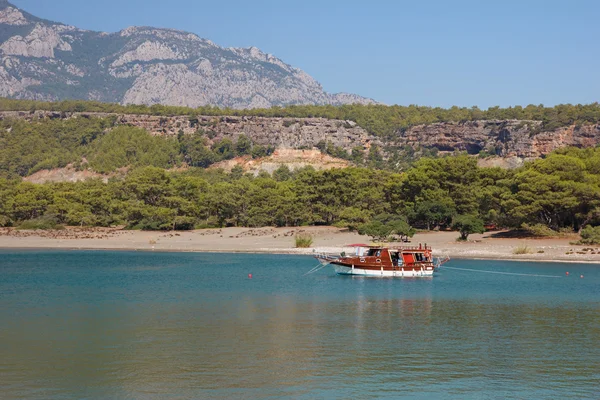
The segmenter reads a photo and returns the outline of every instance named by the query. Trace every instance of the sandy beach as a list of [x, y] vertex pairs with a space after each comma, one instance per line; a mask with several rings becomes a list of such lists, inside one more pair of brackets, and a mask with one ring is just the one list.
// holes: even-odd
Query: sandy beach
[[[225, 252], [247, 252], [301, 254], [353, 252], [350, 244], [363, 243], [367, 244], [372, 243], [369, 238], [346, 230], [333, 227], [269, 228], [232, 228], [212, 229], [178, 232], [159, 232], [131, 231], [109, 228], [77, 228], [71, 227], [64, 230], [50, 231], [29, 231], [6, 228], [0, 229], [0, 248], [43, 249], [84, 249], [160, 251]], [[448, 256], [452, 258], [475, 259], [506, 259], [540, 261], [600, 262], [600, 247], [571, 245], [576, 238], [539, 239], [533, 238], [516, 238], [504, 237], [503, 232], [492, 232], [470, 235], [468, 242], [457, 242], [458, 232], [426, 232], [416, 234], [411, 240], [410, 244], [426, 243], [432, 246], [435, 256]], [[294, 236], [298, 233], [308, 233], [313, 236], [314, 242], [312, 248], [302, 249], [294, 248]], [[514, 254], [515, 248], [527, 246], [530, 254]]]

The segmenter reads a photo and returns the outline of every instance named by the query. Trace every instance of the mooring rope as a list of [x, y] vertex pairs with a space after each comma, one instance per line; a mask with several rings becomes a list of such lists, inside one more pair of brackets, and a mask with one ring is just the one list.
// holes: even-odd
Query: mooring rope
[[304, 276], [314, 273], [324, 268], [330, 264], [320, 264], [318, 265], [303, 275]]
[[525, 276], [536, 277], [559, 278], [563, 277], [562, 276], [558, 275], [553, 275], [531, 274], [515, 273], [507, 272], [493, 271], [462, 268], [444, 266], [439, 269], [449, 269], [467, 271], [496, 274], [507, 275]]

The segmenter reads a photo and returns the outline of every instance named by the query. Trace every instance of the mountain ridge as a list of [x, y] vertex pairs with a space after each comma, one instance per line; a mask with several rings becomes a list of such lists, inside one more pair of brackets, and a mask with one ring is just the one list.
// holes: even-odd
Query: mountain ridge
[[319, 82], [303, 71], [255, 47], [245, 48], [224, 48], [195, 34], [175, 29], [132, 26], [113, 33], [91, 31], [39, 18], [16, 7], [6, 0], [0, 0], [0, 97], [53, 101], [68, 99], [93, 100], [126, 104], [158, 104], [193, 107], [208, 105], [238, 109], [247, 108], [264, 108], [297, 104], [338, 105], [355, 103], [376, 104], [374, 100], [347, 93], [332, 94], [325, 92]]

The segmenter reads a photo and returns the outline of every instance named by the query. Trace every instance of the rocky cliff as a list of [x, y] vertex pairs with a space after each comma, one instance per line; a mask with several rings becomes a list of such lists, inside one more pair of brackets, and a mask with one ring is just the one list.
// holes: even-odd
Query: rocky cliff
[[247, 117], [230, 116], [226, 117], [204, 116], [171, 116], [167, 117], [159, 116], [123, 114], [93, 113], [61, 113], [44, 111], [28, 112], [5, 111], [0, 113], [0, 120], [7, 119], [20, 119], [28, 121], [37, 121], [45, 119], [97, 117], [101, 118], [114, 117], [117, 125], [127, 125], [141, 128], [154, 135], [167, 136], [177, 136], [180, 132], [184, 134], [191, 134], [199, 130], [203, 131], [208, 137], [218, 141], [225, 136], [235, 140], [242, 134], [246, 135], [256, 143], [262, 145], [272, 145], [278, 148], [289, 149], [311, 149], [321, 141], [330, 142], [334, 145], [349, 150], [358, 146], [366, 150], [374, 144], [382, 146], [380, 140], [372, 135], [352, 121], [344, 121], [321, 118], [281, 118]]
[[549, 131], [541, 131], [542, 123], [538, 121], [498, 120], [487, 120], [459, 123], [449, 122], [415, 126], [405, 130], [397, 132], [397, 143], [402, 146], [436, 148], [441, 151], [465, 151], [471, 154], [477, 154], [483, 151], [506, 158], [516, 157], [523, 158], [535, 158], [549, 153], [559, 148], [568, 146], [583, 147], [591, 147], [600, 144], [600, 124], [578, 126], [574, 125]]
[[257, 48], [223, 48], [194, 34], [175, 30], [146, 27], [131, 27], [116, 33], [93, 32], [40, 19], [12, 5], [5, 0], [0, 0], [0, 97], [45, 100], [82, 99], [131, 104], [160, 104], [195, 107], [206, 105], [235, 108], [254, 108], [296, 104], [325, 104], [374, 103], [373, 100], [347, 93], [333, 94], [326, 93], [318, 82], [301, 70], [289, 65], [272, 55], [264, 53]]
[[521, 165], [519, 160], [539, 157], [566, 146], [591, 147], [600, 145], [600, 124], [562, 127], [551, 131], [541, 131], [542, 123], [538, 121], [500, 120], [473, 121], [461, 123], [450, 122], [416, 126], [398, 132], [393, 142], [385, 143], [353, 122], [320, 118], [272, 118], [248, 116], [162, 116], [97, 113], [64, 113], [45, 111], [0, 111], [0, 119], [20, 119], [31, 121], [49, 118], [114, 117], [118, 125], [128, 125], [142, 128], [154, 135], [175, 136], [181, 133], [189, 135], [201, 129], [207, 136], [217, 140], [227, 136], [236, 140], [239, 135], [244, 134], [258, 144], [269, 145], [285, 149], [310, 149], [323, 140], [348, 151], [357, 146], [367, 150], [374, 144], [385, 149], [392, 147], [435, 148], [442, 152], [466, 152], [470, 154], [478, 154], [483, 151], [512, 161], [500, 164], [510, 167]]

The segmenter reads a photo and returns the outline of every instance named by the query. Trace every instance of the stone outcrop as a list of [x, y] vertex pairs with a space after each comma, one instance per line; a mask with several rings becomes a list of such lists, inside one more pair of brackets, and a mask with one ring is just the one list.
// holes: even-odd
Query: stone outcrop
[[[319, 83], [303, 71], [287, 64], [273, 55], [264, 53], [257, 48], [223, 48], [194, 34], [175, 30], [146, 27], [131, 27], [113, 34], [80, 30], [74, 27], [39, 19], [17, 8], [4, 0], [0, 0], [0, 58], [18, 57], [20, 62], [4, 66], [1, 95], [17, 98], [44, 100], [82, 99], [129, 104], [159, 104], [195, 107], [209, 105], [234, 108], [258, 108], [298, 104], [324, 104], [375, 103], [370, 99], [351, 94], [328, 94]], [[42, 82], [38, 86], [30, 82]]]
[[472, 121], [460, 123], [436, 123], [428, 125], [418, 125], [397, 133], [397, 143], [403, 146], [408, 145], [414, 147], [436, 148], [441, 151], [449, 152], [458, 151], [465, 151], [471, 154], [477, 154], [483, 151], [503, 157], [537, 158], [564, 146], [591, 147], [600, 144], [600, 124], [575, 126], [574, 125], [549, 131], [542, 131], [542, 123], [538, 121], [498, 120], [489, 120], [485, 121]]
[[72, 51], [71, 45], [62, 39], [56, 31], [50, 27], [38, 23], [29, 34], [25, 37], [17, 35], [12, 37], [0, 45], [0, 49], [4, 55], [12, 55], [25, 57], [44, 58], [55, 58], [55, 49], [66, 51]]
[[111, 67], [118, 67], [133, 62], [141, 61], [164, 60], [174, 60], [183, 58], [183, 55], [179, 55], [174, 50], [162, 43], [154, 41], [145, 41], [135, 49], [127, 52], [122, 55], [115, 61], [111, 65]]
[[182, 116], [167, 117], [140, 115], [120, 115], [116, 118], [118, 124], [140, 127], [155, 135], [170, 136], [175, 136], [180, 132], [187, 134], [192, 134], [200, 130], [209, 137], [219, 140], [224, 137], [230, 137], [235, 140], [242, 134], [247, 136], [257, 144], [266, 145], [273, 145], [279, 148], [297, 149], [302, 148], [311, 148], [321, 141], [329, 141], [336, 146], [350, 150], [357, 145], [367, 149], [373, 144], [381, 145], [380, 141], [365, 130], [354, 123], [349, 121], [332, 120], [323, 118], [273, 118], [246, 116], [200, 116], [196, 117]]
[[355, 94], [347, 93], [338, 93], [334, 94], [329, 94], [328, 96], [329, 98], [328, 103], [335, 106], [340, 106], [346, 104], [373, 104], [373, 102], [365, 101], [364, 97]]
[[26, 85], [21, 81], [17, 78], [8, 73], [6, 69], [2, 66], [0, 66], [0, 97], [12, 97], [16, 94], [26, 89]]
[[551, 131], [542, 131], [542, 123], [538, 121], [497, 120], [456, 123], [449, 122], [415, 126], [399, 132], [392, 143], [384, 143], [352, 121], [333, 120], [322, 118], [272, 118], [249, 116], [160, 116], [125, 114], [91, 113], [65, 113], [45, 111], [0, 111], [0, 119], [20, 119], [31, 121], [46, 119], [90, 117], [114, 117], [117, 125], [127, 125], [141, 128], [155, 135], [174, 137], [181, 133], [190, 134], [200, 132], [212, 140], [219, 140], [226, 137], [236, 140], [242, 133], [258, 144], [274, 146], [281, 149], [311, 149], [323, 140], [348, 151], [358, 146], [368, 150], [373, 144], [385, 149], [389, 146], [410, 146], [414, 148], [436, 148], [442, 152], [464, 151], [474, 155], [483, 151], [501, 158], [488, 160], [486, 165], [513, 168], [522, 165], [523, 160], [537, 158], [560, 148], [568, 146], [581, 147], [593, 147], [600, 144], [600, 124], [562, 127]]
[[226, 116], [171, 116], [167, 117], [144, 115], [96, 113], [64, 113], [44, 111], [28, 112], [5, 111], [0, 113], [0, 120], [7, 119], [21, 119], [29, 121], [37, 121], [45, 119], [62, 119], [86, 117], [115, 117], [117, 125], [125, 125], [141, 128], [154, 135], [173, 137], [177, 136], [180, 132], [184, 134], [193, 134], [199, 131], [212, 140], [219, 140], [225, 137], [231, 138], [235, 141], [242, 134], [247, 136], [257, 144], [266, 145], [272, 145], [278, 148], [291, 149], [311, 149], [321, 141], [330, 142], [334, 145], [349, 150], [358, 146], [363, 147], [366, 151], [374, 144], [381, 146], [379, 139], [371, 135], [352, 121], [333, 120], [322, 118], [278, 118]]
[[350, 162], [324, 154], [319, 151], [314, 149], [310, 150], [278, 149], [271, 156], [261, 159], [253, 159], [247, 156], [224, 161], [212, 165], [211, 168], [221, 168], [227, 171], [231, 171], [234, 167], [238, 166], [242, 167], [245, 172], [249, 172], [256, 175], [263, 171], [271, 174], [281, 166], [286, 165], [289, 169], [293, 171], [307, 166], [311, 166], [317, 170], [327, 170], [335, 168], [345, 168], [350, 166]]
[[[27, 20], [21, 11], [15, 8], [8, 6], [8, 2], [3, 2], [6, 7], [4, 10], [0, 10], [0, 24], [4, 24], [16, 26], [21, 26], [29, 24]], [[2, 2], [0, 2], [0, 9], [2, 6]]]
[[24, 181], [39, 184], [51, 182], [76, 182], [96, 178], [101, 179], [106, 183], [110, 177], [119, 175], [117, 173], [105, 175], [87, 169], [83, 170], [78, 170], [69, 165], [69, 166], [62, 168], [58, 168], [50, 170], [42, 170], [38, 171], [33, 174], [23, 178]]

